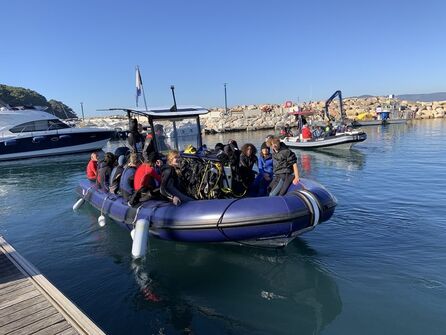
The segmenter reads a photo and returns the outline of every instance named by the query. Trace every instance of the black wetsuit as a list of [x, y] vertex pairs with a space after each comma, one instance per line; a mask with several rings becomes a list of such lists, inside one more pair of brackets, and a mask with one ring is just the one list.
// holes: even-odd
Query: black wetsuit
[[110, 192], [116, 194], [118, 194], [120, 184], [120, 180], [123, 172], [124, 170], [123, 166], [117, 165], [119, 166], [114, 167], [112, 171], [111, 170], [110, 181]]
[[98, 165], [98, 174], [97, 183], [102, 190], [106, 192], [109, 192], [110, 184], [110, 177], [112, 169], [112, 167], [108, 165], [104, 162], [100, 162]]
[[180, 202], [185, 202], [193, 200], [193, 199], [185, 194], [181, 186], [180, 180], [178, 175], [174, 167], [167, 165], [162, 168], [161, 175], [161, 184], [160, 191], [163, 196], [172, 201], [174, 196], [178, 197], [182, 201]]
[[131, 151], [133, 152], [137, 152], [142, 150], [144, 143], [144, 136], [138, 132], [138, 124], [136, 119], [132, 119], [130, 122], [129, 129], [130, 133], [129, 133], [127, 141]]
[[253, 169], [254, 164], [257, 164], [257, 157], [254, 155], [249, 156], [251, 157], [246, 156], [242, 153], [240, 156], [239, 174], [241, 179], [241, 180], [246, 188], [249, 188], [253, 182], [255, 178], [255, 173]]
[[290, 185], [294, 178], [293, 169], [293, 165], [298, 162], [296, 156], [284, 143], [280, 143], [280, 147], [278, 152], [273, 151], [272, 155], [273, 159], [273, 170], [274, 176], [268, 188], [270, 192], [270, 196], [277, 195], [284, 195], [287, 191]]

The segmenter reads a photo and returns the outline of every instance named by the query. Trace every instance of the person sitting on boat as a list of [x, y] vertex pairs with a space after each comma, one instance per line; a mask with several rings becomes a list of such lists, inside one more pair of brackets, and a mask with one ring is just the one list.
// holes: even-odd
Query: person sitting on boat
[[182, 188], [180, 180], [179, 169], [179, 162], [181, 158], [179, 152], [176, 150], [171, 150], [167, 155], [167, 165], [162, 167], [161, 184], [160, 190], [161, 194], [169, 200], [173, 202], [173, 204], [177, 206], [184, 202], [193, 200], [192, 198], [186, 195]]
[[159, 189], [158, 187], [161, 182], [161, 177], [156, 171], [155, 166], [157, 159], [157, 153], [153, 152], [148, 155], [148, 156], [140, 166], [136, 170], [134, 177], [134, 188], [135, 192], [129, 201], [129, 205], [134, 206], [140, 203], [154, 198], [158, 198]]
[[139, 132], [138, 127], [138, 123], [137, 121], [134, 117], [132, 120], [131, 118], [129, 130], [130, 132], [127, 139], [129, 148], [133, 152], [139, 152], [142, 150], [144, 143], [144, 136]]
[[310, 128], [304, 119], [301, 132], [301, 136], [302, 142], [307, 142], [307, 141], [312, 139], [312, 133]]
[[128, 163], [124, 169], [120, 180], [119, 189], [122, 196], [128, 202], [134, 192], [134, 178], [135, 174], [138, 164], [138, 157], [136, 153], [131, 153], [129, 157]]
[[270, 191], [270, 196], [283, 195], [287, 192], [291, 182], [296, 185], [299, 181], [299, 176], [296, 156], [285, 144], [281, 142], [279, 138], [275, 137], [270, 140], [270, 147], [272, 148], [273, 166], [273, 171], [274, 177], [268, 188]]
[[98, 154], [97, 152], [93, 152], [92, 154], [91, 152], [90, 160], [87, 165], [86, 171], [87, 179], [94, 182], [96, 181], [98, 172]]
[[126, 156], [122, 155], [118, 157], [118, 165], [114, 167], [112, 171], [111, 170], [110, 181], [110, 193], [118, 194], [121, 177], [124, 170], [124, 165], [126, 161], [125, 157]]
[[247, 143], [242, 146], [241, 150], [239, 168], [239, 174], [244, 187], [247, 191], [251, 188], [255, 178], [255, 173], [253, 169], [254, 164], [258, 164], [258, 160], [256, 156], [257, 150], [254, 145], [250, 143]]
[[263, 196], [267, 195], [267, 189], [273, 177], [273, 163], [272, 156], [270, 152], [270, 148], [264, 142], [261, 146], [261, 151], [258, 159], [258, 163], [259, 173], [256, 178], [254, 182], [254, 187], [257, 191], [257, 196]]
[[110, 175], [115, 163], [115, 157], [113, 153], [109, 152], [107, 152], [104, 157], [104, 158], [98, 165], [98, 172], [97, 183], [100, 189], [101, 188], [104, 192], [109, 192], [110, 184]]
[[224, 146], [224, 152], [228, 158], [228, 163], [231, 168], [232, 182], [232, 189], [235, 193], [240, 194], [246, 190], [243, 185], [240, 175], [239, 171], [240, 163], [240, 157], [241, 153], [239, 149], [236, 141], [231, 139], [228, 144]]
[[284, 128], [286, 138], [287, 137], [292, 137], [293, 135], [293, 133], [292, 133], [290, 125], [287, 123]]
[[333, 136], [335, 135], [335, 131], [334, 130], [331, 122], [329, 121], [328, 120], [327, 125], [325, 128], [325, 136]]
[[323, 133], [322, 127], [318, 126], [313, 130], [312, 134], [314, 139], [315, 138], [319, 138], [322, 137]]

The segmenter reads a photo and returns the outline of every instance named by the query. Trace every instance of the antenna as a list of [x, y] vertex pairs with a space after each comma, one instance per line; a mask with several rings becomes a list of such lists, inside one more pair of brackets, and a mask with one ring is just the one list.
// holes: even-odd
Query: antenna
[[174, 89], [175, 91], [175, 89], [174, 85], [171, 85], [170, 88], [172, 91], [172, 93], [174, 104], [171, 108], [170, 110], [173, 112], [176, 112], [177, 110], [177, 106], [176, 101]]

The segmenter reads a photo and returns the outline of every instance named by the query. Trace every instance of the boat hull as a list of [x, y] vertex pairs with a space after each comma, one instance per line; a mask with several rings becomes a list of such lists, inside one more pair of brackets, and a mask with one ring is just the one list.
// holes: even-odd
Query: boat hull
[[92, 131], [85, 131], [76, 128], [77, 132], [70, 129], [64, 132], [58, 131], [48, 132], [36, 132], [32, 134], [21, 135], [5, 138], [0, 140], [0, 161], [6, 161], [30, 158], [59, 155], [78, 153], [85, 152], [89, 152], [102, 149], [108, 141], [114, 134], [113, 130], [100, 129]]
[[[319, 184], [302, 178], [298, 185], [292, 185], [285, 196], [232, 199], [198, 200], [185, 203], [180, 206], [175, 206], [169, 202], [161, 201], [147, 201], [139, 208], [129, 207], [121, 197], [104, 193], [89, 181], [82, 181], [77, 189], [77, 193], [93, 206], [129, 230], [133, 229], [137, 219], [147, 219], [150, 223], [150, 234], [160, 239], [187, 242], [204, 242], [208, 243], [219, 242], [248, 242], [254, 244], [267, 244], [275, 246], [283, 246], [300, 234], [313, 229], [316, 225], [329, 219], [334, 212], [336, 205], [336, 200], [334, 196]], [[313, 204], [309, 201], [308, 194], [316, 200]]]
[[332, 136], [318, 139], [310, 140], [306, 142], [302, 142], [298, 141], [298, 138], [287, 138], [281, 141], [291, 148], [308, 149], [329, 149], [333, 148], [340, 149], [350, 149], [354, 145], [363, 141], [366, 140], [367, 136], [364, 132], [353, 132], [349, 133], [344, 133], [336, 136]]

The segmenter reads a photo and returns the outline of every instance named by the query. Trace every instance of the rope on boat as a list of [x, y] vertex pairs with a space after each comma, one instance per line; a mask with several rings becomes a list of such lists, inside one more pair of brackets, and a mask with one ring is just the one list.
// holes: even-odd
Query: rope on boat
[[260, 246], [258, 245], [245, 242], [239, 241], [234, 240], [229, 237], [220, 226], [223, 220], [225, 214], [230, 207], [236, 202], [245, 198], [236, 198], [227, 205], [217, 222], [216, 227], [217, 229], [226, 239], [229, 242], [237, 243], [241, 245], [246, 246], [253, 248], [264, 249], [277, 249], [277, 247], [271, 246]]
[[136, 213], [134, 219], [132, 223], [132, 225], [133, 225], [135, 226], [139, 212], [141, 209], [142, 207], [143, 209], [143, 205], [141, 205], [137, 208]]

